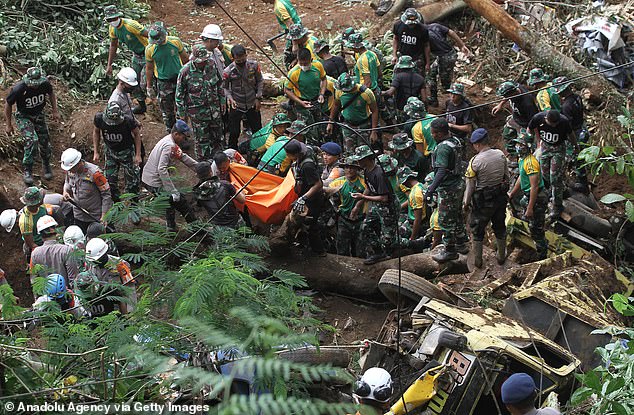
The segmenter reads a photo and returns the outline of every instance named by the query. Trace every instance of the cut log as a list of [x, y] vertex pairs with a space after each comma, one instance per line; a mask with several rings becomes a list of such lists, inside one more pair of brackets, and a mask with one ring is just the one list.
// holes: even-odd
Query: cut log
[[[522, 26], [499, 5], [492, 0], [463, 0], [469, 7], [488, 21], [506, 37], [514, 42], [531, 57], [537, 66], [549, 67], [559, 76], [564, 74], [573, 77], [591, 75], [597, 73], [579, 64], [573, 59], [561, 53], [548, 42], [546, 38], [524, 26]], [[576, 84], [593, 89], [599, 88], [606, 94], [610, 96], [609, 102], [610, 110], [618, 111], [625, 103], [624, 97], [618, 93], [612, 84], [599, 74], [576, 82]]]
[[[270, 257], [266, 259], [272, 269], [285, 269], [303, 275], [312, 289], [340, 293], [348, 296], [366, 298], [379, 296], [378, 282], [387, 269], [398, 269], [400, 261], [396, 258], [370, 265], [363, 265], [363, 259], [329, 254], [325, 257], [305, 257], [298, 253], [291, 257]], [[401, 269], [427, 279], [435, 278], [442, 269], [443, 274], [458, 274], [469, 273], [465, 256], [461, 256], [459, 260], [449, 262], [441, 267], [431, 257], [431, 253], [421, 253], [401, 257]]]
[[[412, 5], [420, 12], [423, 17], [425, 22], [431, 22], [441, 20], [461, 10], [467, 6], [463, 0], [415, 0]], [[391, 25], [401, 14], [404, 10], [412, 4], [411, 0], [396, 0], [390, 10], [382, 17], [383, 21], [386, 21]]]

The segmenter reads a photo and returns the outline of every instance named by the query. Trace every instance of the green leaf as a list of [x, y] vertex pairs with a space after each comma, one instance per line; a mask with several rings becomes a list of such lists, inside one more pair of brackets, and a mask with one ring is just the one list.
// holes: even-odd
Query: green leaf
[[609, 193], [601, 198], [600, 201], [605, 204], [610, 204], [625, 201], [626, 199], [625, 197], [619, 194], [611, 193]]
[[594, 392], [591, 388], [587, 387], [581, 387], [574, 392], [570, 400], [570, 401], [573, 406], [577, 406], [586, 401]]
[[634, 222], [634, 204], [632, 201], [628, 200], [625, 205], [625, 212], [627, 216], [627, 218], [630, 222]]
[[619, 174], [623, 174], [625, 166], [625, 160], [622, 155], [617, 159], [616, 168], [616, 172]]
[[618, 402], [612, 402], [612, 409], [616, 414], [617, 415], [629, 415], [630, 413], [629, 409], [627, 408], [623, 405]]
[[601, 380], [598, 374], [594, 371], [590, 371], [580, 377], [583, 384], [592, 389], [595, 391], [600, 391], [601, 387]]
[[620, 377], [613, 379], [609, 382], [605, 388], [605, 395], [608, 395], [614, 392], [619, 389], [623, 388], [625, 384], [625, 379], [621, 377]]
[[616, 293], [611, 296], [609, 301], [611, 301], [613, 306], [619, 313], [623, 314], [630, 306], [629, 302], [629, 298], [622, 294]]
[[604, 155], [608, 156], [614, 153], [615, 149], [613, 146], [606, 146], [602, 148], [602, 151]]

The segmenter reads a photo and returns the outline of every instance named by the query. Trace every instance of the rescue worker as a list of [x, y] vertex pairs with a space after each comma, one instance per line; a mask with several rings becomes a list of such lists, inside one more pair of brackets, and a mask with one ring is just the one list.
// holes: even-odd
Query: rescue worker
[[84, 233], [77, 225], [68, 226], [64, 232], [63, 237], [64, 244], [74, 249], [82, 250], [85, 248], [86, 238]]
[[[290, 27], [296, 24], [301, 24], [301, 19], [292, 3], [288, 0], [262, 0], [267, 4], [274, 3], [273, 11], [280, 27], [281, 32], [284, 32], [288, 34]], [[284, 54], [284, 63], [287, 69], [293, 66], [293, 62], [295, 58], [292, 49], [292, 41], [287, 37], [287, 39]]]
[[[572, 84], [566, 77], [558, 77], [553, 82], [553, 87], [560, 97], [562, 101], [562, 109], [561, 113], [566, 116], [569, 120], [578, 144], [581, 143], [586, 144], [589, 139], [589, 132], [586, 125], [584, 117], [584, 108], [582, 98], [573, 91]], [[574, 189], [587, 194], [589, 191], [586, 168], [583, 166], [583, 162], [577, 159], [573, 159], [572, 162], [575, 168], [575, 172], [576, 180], [573, 186]], [[567, 148], [567, 154], [572, 152], [572, 148]]]
[[[408, 8], [394, 24], [392, 30], [393, 34], [392, 55], [392, 64], [396, 64], [399, 57], [405, 55], [410, 56], [415, 65], [417, 71], [424, 77], [429, 71], [431, 62], [430, 55], [430, 40], [427, 26], [424, 24], [422, 15], [414, 8]], [[427, 99], [426, 93], [423, 93], [423, 101]]]
[[66, 226], [71, 226], [74, 222], [73, 207], [71, 203], [64, 199], [63, 195], [59, 193], [45, 191], [44, 189], [40, 189], [44, 193], [43, 198], [43, 202], [46, 206], [46, 204], [53, 205], [55, 210], [57, 210], [57, 215], [56, 219], [63, 219], [60, 223]]
[[263, 134], [258, 137], [253, 138], [250, 143], [250, 148], [261, 154], [266, 152], [280, 136], [285, 135], [287, 129], [292, 123], [285, 113], [277, 113], [272, 119], [270, 126], [271, 128], [269, 134]]
[[446, 102], [446, 118], [452, 135], [461, 139], [462, 143], [464, 144], [467, 137], [473, 130], [473, 115], [470, 108], [473, 104], [466, 97], [464, 85], [459, 83], [454, 83], [448, 91], [451, 95], [450, 98]]
[[231, 181], [231, 177], [230, 173], [231, 169], [231, 160], [229, 156], [224, 151], [215, 153], [211, 162], [211, 166], [210, 172], [212, 176], [216, 176], [220, 179], [230, 182]]
[[406, 238], [409, 243], [416, 241], [423, 237], [427, 228], [425, 221], [427, 217], [427, 209], [423, 187], [423, 183], [419, 182], [417, 173], [406, 166], [399, 169], [397, 176], [399, 180], [399, 185], [409, 188], [407, 221], [404, 223], [406, 232], [402, 234], [402, 238]]
[[66, 173], [63, 191], [64, 198], [72, 201], [75, 224], [85, 232], [89, 224], [95, 222], [105, 222], [106, 215], [113, 204], [110, 186], [107, 179], [99, 167], [82, 159], [82, 154], [74, 148], [68, 148], [61, 155], [61, 167]]
[[141, 139], [139, 129], [134, 119], [124, 114], [118, 104], [114, 102], [109, 102], [104, 112], [97, 113], [94, 118], [93, 139], [93, 162], [98, 163], [100, 159], [99, 149], [101, 137], [105, 144], [105, 175], [110, 187], [113, 202], [120, 201], [118, 181], [119, 172], [122, 168], [125, 181], [125, 193], [138, 194], [139, 190], [141, 157]]
[[287, 37], [291, 41], [293, 58], [290, 67], [294, 66], [295, 64], [299, 63], [297, 56], [301, 48], [306, 48], [310, 53], [312, 61], [318, 62], [319, 58], [315, 51], [315, 43], [319, 40], [314, 36], [309, 34], [309, 30], [300, 23], [297, 23], [290, 26]]
[[365, 249], [363, 241], [361, 238], [361, 225], [363, 221], [363, 214], [358, 215], [353, 221], [350, 216], [356, 202], [351, 195], [353, 193], [363, 193], [365, 190], [365, 181], [359, 174], [361, 168], [353, 157], [348, 157], [339, 166], [344, 169], [344, 176], [334, 179], [325, 190], [328, 195], [338, 194], [338, 210], [337, 228], [336, 245], [336, 251], [338, 255], [360, 257], [365, 256]]
[[51, 274], [46, 277], [45, 294], [36, 298], [36, 299], [32, 306], [33, 310], [38, 311], [43, 311], [49, 308], [44, 304], [51, 303], [55, 303], [60, 307], [61, 311], [67, 311], [77, 318], [81, 317], [85, 315], [85, 311], [80, 301], [72, 290], [67, 285], [64, 277], [59, 274]]
[[[92, 222], [88, 227], [86, 231], [85, 237], [87, 242], [95, 238], [101, 237], [102, 235], [106, 234], [106, 229], [101, 223], [97, 222]], [[105, 242], [108, 244], [108, 254], [116, 256], [119, 256], [119, 251], [114, 241], [110, 239]]]
[[397, 173], [399, 168], [398, 161], [394, 158], [385, 153], [378, 156], [378, 160], [383, 172], [387, 178], [392, 190], [395, 193], [397, 202], [400, 207], [399, 212], [399, 218], [398, 223], [402, 223], [405, 219], [405, 215], [407, 211], [408, 195], [408, 189], [407, 189], [399, 184]]
[[422, 181], [429, 171], [429, 167], [424, 157], [414, 146], [414, 141], [405, 133], [399, 133], [394, 135], [392, 139], [388, 144], [389, 148], [394, 151], [394, 156], [397, 160], [400, 166], [406, 166], [416, 173], [418, 179]]
[[[25, 206], [19, 213], [18, 222], [20, 232], [24, 242], [23, 249], [25, 255], [28, 263], [30, 259], [30, 253], [38, 246], [42, 245], [43, 241], [37, 229], [37, 221], [42, 217], [46, 215], [57, 217], [57, 211], [53, 205], [43, 204], [43, 198], [41, 190], [34, 186], [26, 188], [20, 200]], [[5, 229], [11, 229], [13, 225], [5, 227]], [[10, 216], [7, 221], [7, 225], [10, 225]]]
[[34, 156], [39, 152], [43, 168], [43, 179], [48, 180], [52, 179], [53, 175], [50, 165], [51, 147], [48, 128], [44, 109], [46, 105], [46, 95], [49, 98], [52, 110], [52, 115], [55, 122], [60, 120], [57, 104], [57, 99], [52, 86], [41, 69], [37, 67], [30, 67], [20, 82], [14, 85], [7, 96], [4, 111], [7, 135], [11, 136], [15, 133], [12, 121], [12, 107], [16, 104], [15, 121], [24, 143], [24, 153], [22, 161], [24, 172], [24, 184], [33, 185], [33, 170]]
[[[133, 118], [140, 130], [141, 124], [136, 118], [134, 114], [132, 101], [129, 94], [133, 91], [135, 87], [139, 85], [137, 75], [131, 67], [124, 67], [117, 74], [118, 83], [108, 100], [108, 103], [114, 102], [119, 105], [124, 115]], [[142, 148], [142, 156], [144, 155]]]
[[371, 89], [375, 96], [376, 102], [382, 117], [386, 122], [390, 123], [391, 119], [382, 100], [381, 87], [379, 80], [381, 72], [379, 57], [372, 51], [368, 50], [364, 41], [361, 33], [354, 33], [349, 37], [346, 46], [354, 50], [356, 62], [353, 70], [356, 83], [363, 85], [367, 88]]
[[388, 90], [381, 92], [385, 96], [394, 96], [394, 105], [396, 112], [396, 118], [399, 123], [405, 120], [404, 109], [407, 102], [410, 97], [415, 97], [419, 98], [425, 96], [425, 81], [421, 74], [414, 72], [415, 65], [410, 56], [402, 55], [399, 59], [394, 68], [394, 73], [391, 86]]
[[324, 197], [323, 184], [320, 177], [318, 167], [315, 161], [311, 156], [310, 151], [305, 144], [293, 139], [285, 147], [287, 155], [293, 162], [292, 166], [295, 179], [295, 183], [294, 190], [298, 197], [293, 205], [293, 209], [296, 213], [303, 214], [307, 208], [307, 215], [304, 222], [308, 228], [308, 240], [313, 253], [318, 256], [322, 257], [326, 257], [326, 252], [323, 246], [322, 231], [319, 221], [319, 217], [323, 209]]
[[125, 301], [119, 301], [119, 310], [123, 315], [133, 311], [137, 302], [136, 283], [131, 271], [129, 263], [121, 258], [114, 256], [108, 255], [108, 245], [102, 238], [93, 238], [87, 243], [86, 248], [87, 272], [97, 278], [97, 280], [108, 284], [120, 284], [128, 289], [124, 291], [115, 289], [111, 295], [116, 296], [125, 297]]
[[[535, 99], [538, 107], [540, 111], [544, 111], [552, 109], [559, 111], [561, 111], [561, 101], [559, 96], [553, 87], [550, 87], [548, 82], [549, 78], [543, 71], [541, 68], [534, 68], [529, 73], [528, 85], [536, 92]], [[544, 87], [549, 86], [548, 89]]]
[[175, 97], [177, 117], [182, 120], [189, 120], [193, 131], [195, 146], [195, 156], [199, 161], [211, 158], [216, 151], [221, 151], [223, 146], [223, 134], [222, 117], [225, 100], [218, 75], [213, 62], [209, 58], [208, 50], [201, 44], [195, 44], [192, 53], [193, 59], [183, 66], [178, 76]]
[[344, 172], [342, 167], [339, 164], [339, 159], [343, 151], [341, 147], [337, 143], [331, 142], [327, 142], [321, 145], [322, 155], [324, 164], [321, 178], [326, 188], [332, 181], [343, 176]]
[[100, 281], [93, 275], [86, 271], [82, 271], [79, 275], [75, 285], [75, 291], [78, 297], [81, 298], [83, 305], [89, 318], [93, 318], [105, 316], [111, 312], [119, 309], [119, 303], [110, 299], [117, 294], [113, 293], [111, 287], [106, 287], [107, 283]]
[[330, 54], [330, 46], [328, 42], [322, 39], [314, 44], [315, 52], [318, 56], [322, 64], [327, 75], [333, 79], [337, 79], [343, 73], [347, 72], [348, 69], [345, 60], [340, 56]]
[[411, 98], [409, 103], [407, 104], [405, 112], [409, 120], [415, 120], [413, 125], [410, 129], [405, 131], [414, 141], [415, 148], [421, 153], [426, 160], [426, 164], [429, 170], [431, 156], [437, 145], [431, 133], [431, 123], [434, 119], [434, 117], [428, 117], [424, 103], [416, 98]]
[[354, 159], [364, 170], [364, 178], [366, 185], [364, 192], [357, 192], [351, 193], [351, 197], [357, 201], [349, 216], [352, 221], [356, 220], [364, 209], [364, 203], [368, 203], [367, 211], [361, 228], [362, 238], [367, 243], [368, 251], [364, 264], [369, 265], [388, 259], [396, 244], [399, 209], [398, 203], [394, 191], [381, 167], [375, 160], [375, 154], [368, 145], [363, 145], [355, 148]]
[[501, 387], [501, 397], [502, 401], [511, 415], [560, 415], [559, 411], [550, 407], [536, 409], [535, 405], [535, 401], [537, 397], [537, 389], [535, 382], [531, 376], [525, 373], [514, 373], [504, 381]]
[[[379, 119], [379, 113], [377, 104], [374, 93], [368, 88], [355, 82], [353, 78], [349, 74], [343, 73], [335, 83], [336, 92], [335, 99], [330, 115], [330, 121], [336, 121], [340, 111], [344, 122], [349, 128], [342, 128], [344, 148], [346, 152], [352, 152], [355, 147], [368, 140], [376, 146], [381, 146], [377, 130]], [[334, 125], [329, 123], [326, 130], [327, 134], [332, 134]], [[352, 131], [358, 129], [371, 129], [371, 132], [366, 131], [360, 132]], [[359, 134], [364, 138], [360, 139]]]
[[200, 35], [201, 42], [209, 53], [209, 60], [213, 62], [213, 66], [216, 72], [216, 79], [215, 83], [220, 84], [223, 78], [223, 74], [225, 67], [225, 59], [220, 49], [219, 50], [220, 45], [223, 40], [223, 36], [220, 27], [215, 24], [206, 25]]
[[462, 162], [464, 150], [460, 139], [451, 135], [447, 121], [443, 118], [436, 118], [431, 124], [431, 133], [438, 144], [433, 154], [432, 164], [435, 174], [434, 180], [426, 192], [425, 199], [429, 204], [433, 199], [433, 193], [438, 192], [438, 205], [439, 223], [444, 231], [443, 241], [444, 247], [436, 254], [431, 257], [436, 261], [442, 263], [452, 260], [458, 259], [458, 252], [469, 252], [465, 241], [458, 241], [459, 236], [466, 235], [466, 231], [461, 206], [465, 189], [464, 172]]
[[530, 144], [521, 138], [517, 138], [514, 143], [516, 147], [516, 151], [519, 156], [519, 176], [509, 195], [510, 200], [521, 190], [526, 201], [526, 208], [522, 219], [528, 220], [530, 233], [535, 243], [538, 259], [546, 259], [548, 251], [548, 243], [545, 237], [545, 215], [548, 208], [548, 196], [545, 190], [544, 182], [539, 161], [532, 153]]
[[[432, 239], [431, 248], [432, 250], [442, 243], [443, 230], [440, 226], [438, 219], [438, 198], [436, 193], [432, 193], [432, 202], [426, 201], [427, 206], [431, 212], [429, 219], [429, 227], [432, 233]], [[423, 190], [426, 194], [429, 187], [434, 181], [435, 174], [432, 170], [425, 178], [423, 186]]]
[[353, 391], [353, 398], [355, 403], [369, 406], [380, 412], [388, 412], [393, 392], [393, 383], [391, 375], [385, 369], [377, 367], [373, 367], [366, 370], [362, 377], [354, 384]]
[[[286, 135], [282, 135], [277, 137], [274, 143], [268, 148], [259, 161], [258, 168], [269, 173], [281, 176], [285, 176], [292, 162], [288, 157], [285, 150], [285, 146], [291, 139]], [[299, 122], [304, 123], [300, 121], [295, 121], [294, 123]]]
[[513, 140], [518, 138], [522, 129], [527, 129], [530, 121], [535, 114], [539, 112], [532, 94], [528, 94], [528, 89], [514, 81], [510, 80], [504, 82], [499, 85], [496, 91], [496, 95], [503, 98], [492, 110], [490, 114], [495, 115], [508, 103], [511, 108], [512, 114], [507, 117], [506, 122], [503, 129], [502, 136], [505, 142], [505, 146], [508, 154], [516, 156], [514, 153], [515, 146]]
[[565, 115], [561, 115], [558, 110], [550, 110], [540, 112], [533, 117], [529, 124], [529, 129], [533, 132], [533, 136], [536, 137], [537, 147], [541, 147], [540, 164], [543, 177], [545, 181], [550, 186], [550, 195], [552, 206], [550, 217], [551, 221], [556, 220], [563, 210], [563, 198], [565, 183], [566, 163], [566, 141], [569, 141], [574, 150], [572, 151], [575, 158], [578, 153], [576, 138], [571, 126], [569, 120]]
[[[293, 107], [298, 119], [302, 120], [308, 125], [322, 121], [321, 105], [325, 102], [325, 94], [327, 85], [326, 74], [322, 65], [319, 61], [312, 59], [308, 49], [301, 47], [297, 53], [298, 63], [288, 73], [288, 79], [285, 84], [285, 93], [292, 103]], [[321, 126], [314, 126], [305, 135], [317, 142], [319, 142]]]
[[37, 222], [37, 230], [43, 240], [43, 244], [33, 249], [29, 266], [30, 267], [31, 283], [33, 285], [35, 276], [45, 277], [52, 273], [59, 274], [63, 276], [67, 285], [73, 284], [79, 272], [78, 267], [78, 262], [74, 256], [74, 249], [67, 245], [58, 243], [56, 239], [57, 235], [56, 229], [58, 225], [54, 218], [48, 215], [43, 215]]
[[465, 215], [471, 211], [470, 226], [473, 237], [472, 247], [474, 253], [475, 267], [482, 268], [482, 259], [483, 243], [487, 225], [490, 221], [496, 239], [497, 255], [497, 262], [501, 265], [505, 262], [506, 254], [506, 208], [508, 201], [509, 179], [509, 172], [505, 155], [501, 150], [491, 148], [489, 135], [487, 130], [483, 128], [478, 128], [471, 134], [470, 141], [477, 153], [470, 161], [465, 175], [466, 179], [466, 190], [464, 195], [463, 208]]
[[246, 117], [246, 123], [251, 132], [256, 132], [262, 128], [261, 112], [260, 111], [263, 92], [263, 81], [261, 69], [258, 62], [247, 58], [247, 52], [243, 45], [235, 45], [232, 49], [234, 61], [226, 67], [223, 73], [223, 86], [228, 108], [229, 148], [237, 148], [243, 118]]
[[430, 51], [433, 56], [433, 61], [430, 66], [426, 81], [429, 86], [429, 97], [427, 101], [429, 105], [434, 107], [438, 105], [438, 77], [442, 87], [446, 90], [450, 88], [453, 78], [455, 65], [457, 60], [457, 53], [453, 45], [448, 40], [449, 37], [466, 57], [472, 54], [461, 38], [454, 31], [443, 25], [438, 23], [432, 23], [427, 26], [429, 37]]
[[160, 21], [150, 27], [148, 34], [149, 38], [149, 43], [145, 49], [146, 69], [146, 94], [152, 99], [155, 95], [151, 85], [156, 84], [156, 92], [163, 119], [167, 132], [171, 130], [176, 120], [175, 94], [178, 76], [183, 64], [188, 62], [189, 58], [180, 39], [172, 36], [167, 36], [167, 31]]
[[190, 209], [187, 202], [175, 186], [170, 176], [170, 168], [176, 160], [180, 161], [190, 169], [195, 171], [196, 161], [182, 151], [181, 146], [184, 141], [191, 135], [191, 129], [183, 120], [177, 120], [173, 127], [171, 133], [160, 140], [155, 146], [151, 152], [142, 174], [142, 181], [148, 190], [154, 194], [157, 194], [162, 191], [170, 193], [170, 207], [166, 211], [166, 220], [168, 231], [176, 231], [175, 212], [175, 208], [185, 218], [188, 223], [195, 221], [195, 215]]
[[246, 199], [242, 192], [236, 194], [236, 189], [231, 183], [211, 174], [211, 167], [208, 162], [204, 161], [196, 164], [196, 171], [199, 182], [193, 189], [199, 205], [205, 208], [209, 217], [210, 223], [219, 226], [237, 228], [240, 217], [239, 213], [232, 199], [243, 205]]
[[[133, 19], [123, 18], [123, 14], [113, 5], [109, 5], [104, 8], [105, 20], [109, 25], [108, 29], [110, 42], [106, 72], [106, 76], [112, 76], [112, 65], [116, 56], [118, 47], [120, 42], [126, 45], [132, 53], [131, 68], [134, 72], [137, 80], [141, 78], [141, 75], [145, 65], [145, 49], [148, 44], [148, 32], [143, 25]], [[129, 92], [133, 93], [139, 104], [131, 109], [134, 114], [142, 114], [146, 112], [145, 93], [138, 85], [138, 81], [133, 85], [129, 85], [133, 88]]]

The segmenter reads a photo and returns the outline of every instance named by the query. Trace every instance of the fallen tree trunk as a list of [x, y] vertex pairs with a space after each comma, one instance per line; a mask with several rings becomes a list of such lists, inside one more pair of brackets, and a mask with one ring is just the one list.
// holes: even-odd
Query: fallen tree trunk
[[[503, 35], [514, 42], [532, 58], [538, 66], [550, 67], [558, 76], [564, 74], [573, 77], [591, 75], [597, 73], [583, 66], [571, 58], [558, 51], [539, 34], [522, 25], [505, 11], [502, 7], [491, 0], [463, 0], [467, 5], [497, 28]], [[624, 97], [616, 91], [614, 86], [601, 75], [597, 75], [575, 82], [578, 85], [593, 89], [600, 88], [602, 92], [609, 96], [608, 105], [610, 110], [618, 111], [624, 104]]]
[[391, 8], [382, 18], [383, 20], [387, 20], [390, 25], [398, 18], [405, 8], [410, 7], [414, 7], [421, 13], [424, 18], [425, 22], [431, 22], [441, 20], [463, 9], [466, 5], [464, 1], [460, 0], [415, 0], [411, 6], [412, 2], [411, 0], [396, 0]]
[[[398, 269], [400, 261], [396, 258], [370, 265], [363, 265], [363, 259], [329, 254], [325, 257], [305, 257], [299, 254], [288, 257], [269, 257], [267, 261], [273, 269], [285, 269], [303, 275], [312, 289], [339, 293], [354, 297], [375, 297], [380, 294], [377, 285], [380, 278], [387, 269]], [[441, 266], [431, 258], [431, 252], [403, 256], [401, 260], [401, 269], [410, 272], [427, 279], [432, 279], [442, 271], [444, 275], [469, 273], [465, 256], [461, 256], [459, 260], [450, 262]]]

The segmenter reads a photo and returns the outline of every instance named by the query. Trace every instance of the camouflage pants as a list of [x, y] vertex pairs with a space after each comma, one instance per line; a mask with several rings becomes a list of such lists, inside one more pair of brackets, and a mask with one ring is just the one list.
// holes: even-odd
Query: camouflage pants
[[508, 200], [506, 192], [500, 191], [498, 195], [488, 200], [482, 200], [483, 196], [477, 194], [482, 191], [476, 191], [473, 196], [473, 209], [470, 216], [470, 226], [474, 241], [483, 241], [487, 227], [490, 221], [495, 235], [497, 239], [504, 239], [506, 236], [506, 207]]
[[343, 139], [343, 143], [344, 151], [348, 153], [354, 153], [354, 149], [359, 146], [365, 144], [369, 145], [370, 141], [370, 135], [369, 131], [363, 131], [355, 132], [349, 128], [356, 130], [361, 129], [367, 129], [371, 128], [371, 121], [372, 120], [368, 119], [356, 126], [346, 122], [345, 124], [350, 127], [350, 128], [342, 127], [341, 131]]
[[[544, 259], [547, 257], [548, 243], [545, 237], [545, 218], [548, 205], [548, 194], [542, 189], [538, 194], [536, 202], [533, 209], [533, 215], [531, 219], [529, 219], [529, 229], [532, 237], [535, 243], [536, 249], [539, 259]], [[525, 195], [528, 199], [531, 194], [527, 193]]]
[[563, 209], [563, 204], [564, 182], [566, 170], [565, 159], [565, 145], [561, 145], [561, 151], [555, 148], [550, 147], [542, 142], [542, 153], [539, 160], [541, 168], [542, 176], [545, 182], [548, 182], [550, 186], [549, 195], [552, 201], [553, 208], [555, 212], [561, 212]]
[[462, 201], [465, 189], [465, 185], [464, 181], [460, 181], [457, 185], [449, 188], [438, 188], [438, 218], [439, 224], [445, 232], [443, 238], [443, 242], [448, 250], [453, 250], [457, 242], [463, 243], [466, 236], [466, 228], [464, 218], [462, 212]]
[[352, 221], [341, 216], [340, 216], [338, 220], [336, 250], [338, 255], [360, 257], [366, 252], [362, 242], [361, 235], [362, 220]]
[[49, 161], [52, 151], [49, 138], [49, 133], [44, 112], [34, 116], [23, 114], [16, 111], [15, 118], [17, 127], [21, 134], [23, 139], [24, 148], [23, 165], [32, 165], [34, 161], [34, 156], [39, 152], [41, 159]]
[[455, 51], [441, 56], [437, 56], [435, 60], [431, 64], [429, 73], [427, 76], [427, 80], [430, 90], [430, 97], [437, 99], [438, 91], [438, 78], [440, 78], [440, 82], [443, 88], [446, 90], [450, 88], [453, 76], [454, 69], [457, 59], [457, 54]]
[[191, 125], [193, 130], [193, 134], [195, 142], [195, 155], [198, 160], [208, 160], [212, 158], [215, 152], [221, 151], [223, 146], [222, 141], [224, 136], [221, 116], [219, 111], [210, 117], [202, 117], [199, 115], [194, 116], [190, 114]]
[[117, 151], [113, 151], [106, 146], [105, 151], [105, 160], [104, 173], [110, 185], [112, 198], [115, 202], [120, 200], [120, 196], [118, 183], [119, 179], [119, 172], [122, 168], [125, 181], [125, 193], [129, 193], [138, 194], [140, 182], [140, 168], [134, 164], [134, 158], [135, 152], [134, 148]]
[[138, 55], [134, 53], [132, 54], [131, 65], [132, 69], [136, 72], [137, 78], [139, 85], [133, 89], [131, 96], [135, 98], [140, 102], [144, 101], [146, 97], [146, 93], [144, 89], [146, 84], [145, 79], [145, 65], [146, 63], [144, 54]]
[[389, 254], [396, 245], [397, 241], [398, 225], [398, 214], [399, 208], [396, 200], [386, 203], [371, 203], [361, 226], [361, 237], [363, 241], [366, 241], [367, 255], [384, 253]]
[[163, 121], [169, 133], [176, 121], [175, 91], [176, 87], [176, 80], [157, 80], [156, 84], [157, 88], [158, 100], [160, 109], [161, 109]]

